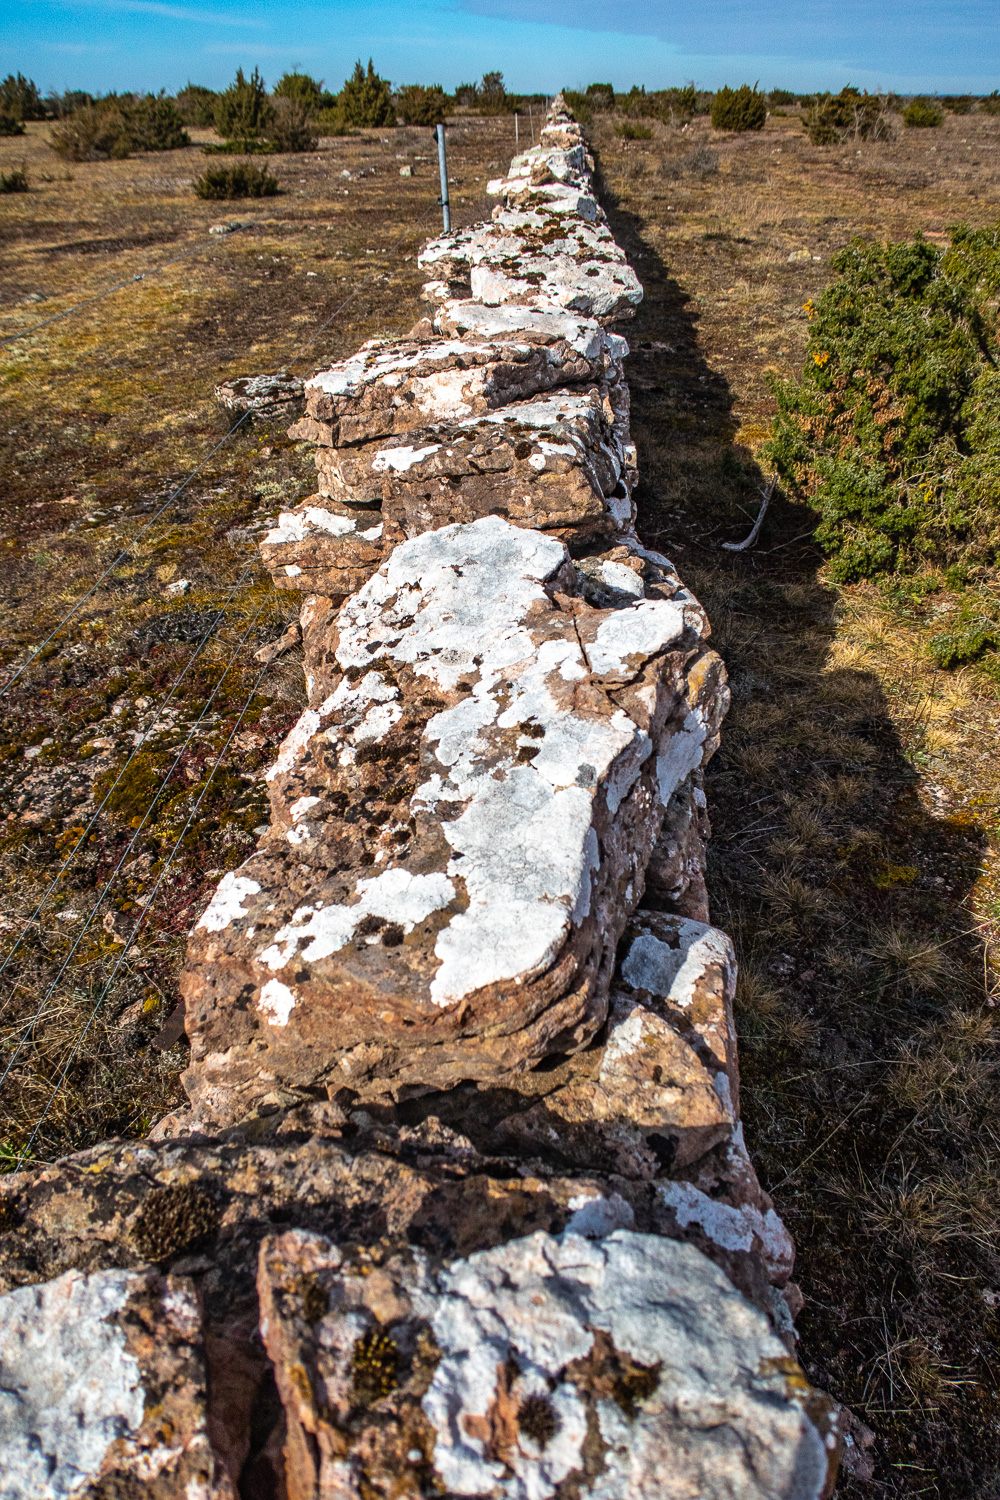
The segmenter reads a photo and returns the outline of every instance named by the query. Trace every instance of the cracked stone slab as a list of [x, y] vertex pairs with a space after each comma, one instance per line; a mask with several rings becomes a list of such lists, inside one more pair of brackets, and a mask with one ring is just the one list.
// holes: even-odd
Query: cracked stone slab
[[[609, 396], [595, 387], [547, 393], [464, 421], [431, 423], [409, 442], [404, 436], [349, 448], [317, 448], [318, 490], [343, 506], [380, 506], [386, 529], [385, 546], [453, 522], [471, 522], [492, 513], [516, 524], [546, 531], [575, 546], [631, 526], [634, 513], [630, 498], [635, 472], [635, 449], [619, 440], [620, 421]], [[354, 542], [344, 522], [340, 522], [349, 548]]]
[[277, 588], [344, 599], [361, 587], [378, 567], [384, 555], [384, 521], [379, 507], [346, 506], [321, 494], [310, 496], [293, 510], [280, 513], [277, 527], [270, 529], [260, 543], [261, 558]]
[[89, 1275], [71, 1269], [52, 1281], [13, 1290], [0, 1297], [0, 1495], [5, 1500], [61, 1500], [74, 1494], [139, 1492], [155, 1500], [236, 1500], [236, 1488], [210, 1447], [206, 1422], [206, 1380], [200, 1307], [189, 1279], [111, 1268]]
[[424, 534], [399, 546], [373, 579], [341, 609], [337, 626], [341, 683], [323, 704], [304, 713], [268, 774], [275, 822], [256, 855], [224, 880], [195, 929], [183, 982], [193, 1057], [185, 1082], [194, 1100], [261, 1088], [258, 1075], [330, 1087], [343, 1083], [383, 1094], [408, 1083], [441, 1087], [465, 1077], [493, 1077], [583, 1045], [604, 1020], [615, 945], [642, 892], [642, 876], [671, 794], [713, 746], [714, 703], [689, 704], [683, 670], [702, 653], [703, 614], [681, 598], [644, 598], [602, 611], [574, 593], [574, 572], [561, 543], [490, 517]]
[[[466, 340], [442, 338], [419, 341], [371, 341], [353, 356], [313, 376], [305, 386], [308, 417], [329, 424], [329, 443], [356, 443], [418, 428], [430, 422], [474, 416], [559, 385], [601, 378], [606, 372], [607, 350], [603, 342], [577, 340], [578, 348], [563, 339], [549, 344], [515, 340]], [[315, 441], [315, 427], [292, 427], [291, 436]]]
[[320, 1235], [291, 1232], [269, 1239], [261, 1246], [258, 1279], [266, 1339], [288, 1421], [289, 1479], [302, 1499], [382, 1493], [492, 1497], [496, 1500], [554, 1500], [571, 1495], [606, 1500], [819, 1500], [831, 1492], [839, 1448], [833, 1404], [814, 1391], [767, 1322], [715, 1265], [693, 1247], [620, 1228], [590, 1236], [539, 1232], [460, 1260], [436, 1264], [420, 1251], [346, 1252]]

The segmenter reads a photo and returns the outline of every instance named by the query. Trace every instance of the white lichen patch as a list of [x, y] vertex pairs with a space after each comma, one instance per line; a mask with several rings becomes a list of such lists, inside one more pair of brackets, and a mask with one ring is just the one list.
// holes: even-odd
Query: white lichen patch
[[73, 1269], [50, 1283], [18, 1289], [0, 1297], [0, 1494], [7, 1500], [56, 1500], [83, 1493], [96, 1480], [110, 1445], [137, 1432], [143, 1420], [145, 1401], [138, 1364], [126, 1347], [125, 1332], [114, 1320], [141, 1276], [122, 1270], [109, 1270], [86, 1276]]
[[355, 531], [357, 526], [356, 519], [335, 514], [323, 508], [312, 506], [306, 506], [298, 510], [279, 514], [279, 527], [270, 529], [264, 539], [266, 544], [273, 545], [305, 541], [310, 535], [318, 532], [329, 536], [343, 536]]
[[[421, 1405], [435, 1430], [434, 1467], [444, 1489], [457, 1496], [490, 1496], [497, 1500], [547, 1500], [572, 1471], [579, 1473], [580, 1493], [601, 1500], [818, 1500], [827, 1478], [827, 1447], [796, 1394], [806, 1386], [786, 1379], [787, 1354], [764, 1315], [746, 1301], [718, 1268], [692, 1246], [620, 1229], [601, 1239], [538, 1233], [455, 1263], [413, 1292], [414, 1309], [428, 1320], [443, 1356]], [[633, 1401], [588, 1393], [587, 1361], [600, 1360], [608, 1339], [616, 1357], [646, 1372], [646, 1383]], [[591, 1402], [604, 1445], [599, 1464], [588, 1464], [583, 1447]], [[546, 1404], [549, 1436], [543, 1444], [532, 1438], [529, 1399]]]
[[258, 1003], [258, 1007], [267, 1020], [275, 1025], [285, 1026], [296, 1003], [294, 992], [286, 985], [277, 979], [272, 979], [262, 987]]
[[222, 878], [206, 910], [197, 924], [197, 928], [201, 928], [211, 932], [219, 932], [230, 926], [232, 922], [246, 916], [247, 912], [242, 903], [246, 898], [260, 893], [261, 887], [257, 881], [228, 871]]
[[641, 932], [633, 940], [620, 969], [621, 979], [628, 987], [661, 997], [671, 1005], [683, 1010], [691, 1007], [697, 986], [703, 981], [706, 972], [713, 964], [724, 970], [736, 967], [731, 940], [719, 929], [692, 920], [675, 919], [678, 941], [675, 947], [648, 932]]
[[756, 1205], [749, 1203], [737, 1207], [713, 1199], [689, 1182], [668, 1181], [657, 1184], [657, 1192], [666, 1207], [671, 1208], [680, 1229], [695, 1225], [714, 1244], [727, 1251], [759, 1252], [775, 1278], [784, 1279], [790, 1274], [794, 1260], [794, 1245], [781, 1219], [772, 1207], [763, 1212]]
[[444, 874], [413, 874], [398, 866], [370, 879], [360, 879], [355, 887], [359, 900], [352, 906], [335, 904], [323, 907], [304, 906], [295, 911], [290, 922], [277, 931], [272, 942], [258, 956], [258, 962], [274, 971], [281, 969], [300, 951], [305, 961], [316, 962], [343, 948], [353, 937], [358, 926], [365, 917], [372, 916], [401, 925], [406, 932], [435, 912], [445, 907], [454, 899], [455, 887]]

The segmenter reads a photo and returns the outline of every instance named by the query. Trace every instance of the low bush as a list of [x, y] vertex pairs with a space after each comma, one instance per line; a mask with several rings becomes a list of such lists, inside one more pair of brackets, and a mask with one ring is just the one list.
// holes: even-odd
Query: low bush
[[739, 132], [763, 130], [767, 114], [766, 97], [754, 87], [745, 84], [736, 89], [722, 88], [714, 96], [711, 108], [711, 122], [714, 129]]
[[346, 80], [338, 101], [346, 125], [364, 128], [381, 128], [396, 125], [396, 111], [393, 102], [390, 84], [376, 74], [370, 57], [366, 73], [358, 59], [351, 79]]
[[979, 109], [983, 112], [992, 115], [1000, 114], [1000, 93], [995, 90], [988, 96], [979, 99]]
[[0, 84], [0, 114], [8, 114], [18, 121], [34, 121], [46, 118], [46, 109], [36, 84], [20, 73], [7, 75]]
[[612, 112], [615, 107], [615, 93], [613, 87], [610, 83], [590, 83], [585, 90], [585, 97], [590, 107], [597, 112]]
[[568, 108], [577, 122], [586, 128], [593, 124], [594, 114], [591, 106], [585, 93], [564, 88], [562, 92]]
[[771, 90], [768, 99], [771, 107], [786, 107], [795, 105], [797, 97], [794, 93], [785, 89], [777, 88]]
[[694, 148], [683, 156], [669, 160], [664, 164], [663, 173], [668, 178], [674, 180], [684, 175], [690, 175], [704, 178], [715, 174], [719, 171], [720, 159], [718, 153], [704, 146]]
[[123, 159], [135, 151], [160, 151], [178, 149], [191, 144], [181, 116], [174, 103], [162, 93], [155, 96], [109, 95], [78, 109], [56, 123], [49, 135], [48, 144], [62, 158], [77, 161]]
[[0, 174], [0, 194], [22, 193], [30, 190], [29, 181], [23, 164], [22, 167], [13, 169], [9, 174]]
[[479, 93], [479, 83], [472, 82], [470, 83], [462, 83], [457, 86], [454, 97], [457, 105], [463, 107], [474, 107], [478, 101]]
[[25, 128], [22, 119], [5, 108], [0, 107], [0, 136], [18, 136], [25, 134]]
[[213, 126], [215, 122], [215, 114], [218, 98], [216, 92], [206, 87], [189, 83], [175, 97], [174, 103], [185, 124], [203, 128]]
[[1000, 373], [997, 369], [996, 313], [1000, 290], [1000, 227], [985, 229], [955, 228], [950, 249], [940, 249], [923, 240], [887, 244], [856, 241], [832, 259], [836, 280], [808, 310], [810, 321], [806, 365], [800, 382], [772, 379], [778, 410], [772, 437], [764, 452], [791, 493], [813, 505], [818, 514], [817, 537], [831, 558], [833, 577], [846, 581], [893, 571], [909, 572], [925, 564], [992, 563], [1000, 556]]
[[849, 84], [836, 95], [828, 94], [819, 95], [809, 106], [802, 118], [803, 127], [814, 145], [833, 145], [848, 140], [886, 139], [891, 137], [892, 131], [886, 98], [860, 91]]
[[258, 143], [268, 138], [276, 117], [276, 111], [257, 68], [248, 80], [240, 67], [232, 84], [217, 97], [214, 118], [215, 129], [227, 142], [235, 144], [238, 149], [247, 150], [255, 148]]
[[912, 99], [902, 113], [902, 118], [905, 126], [913, 128], [932, 128], [942, 126], [944, 119], [944, 112], [940, 105], [937, 101], [918, 96]]
[[433, 126], [445, 120], [450, 102], [441, 85], [437, 84], [426, 86], [413, 84], [402, 86], [398, 91], [396, 103], [398, 113], [404, 124], [417, 126], [426, 125]]
[[200, 198], [218, 200], [267, 197], [276, 195], [279, 191], [279, 181], [263, 167], [256, 166], [251, 163], [235, 163], [237, 164], [208, 168], [194, 183], [194, 191]]
[[342, 136], [349, 133], [350, 127], [340, 106], [337, 104], [331, 107], [326, 107], [315, 112], [311, 120], [312, 128], [318, 136]]
[[83, 108], [93, 105], [96, 101], [94, 97], [85, 91], [77, 90], [68, 90], [61, 94], [55, 91], [50, 91], [45, 100], [46, 117], [60, 120], [68, 117]]
[[972, 96], [965, 95], [961, 96], [942, 96], [939, 102], [949, 113], [961, 116], [971, 114], [974, 102]]
[[652, 139], [654, 133], [652, 129], [645, 125], [627, 120], [616, 127], [616, 132], [621, 138], [631, 141]]
[[276, 101], [274, 122], [271, 128], [270, 143], [276, 152], [303, 152], [314, 151], [318, 144], [313, 111], [305, 102], [286, 96], [279, 96]]
[[272, 93], [274, 99], [286, 99], [302, 106], [311, 113], [335, 104], [336, 97], [324, 91], [322, 80], [317, 80], [305, 73], [294, 72], [283, 74], [274, 87]]

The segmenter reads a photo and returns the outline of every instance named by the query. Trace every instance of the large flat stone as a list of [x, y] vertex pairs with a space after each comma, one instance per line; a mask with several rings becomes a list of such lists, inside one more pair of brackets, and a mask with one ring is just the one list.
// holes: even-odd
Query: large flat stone
[[225, 880], [195, 930], [184, 980], [193, 1061], [185, 1081], [195, 1101], [225, 1112], [268, 1085], [260, 1077], [384, 1095], [404, 1085], [442, 1086], [466, 1077], [499, 1077], [585, 1043], [605, 1018], [615, 945], [642, 892], [643, 873], [673, 791], [713, 747], [720, 710], [717, 693], [689, 703], [684, 672], [702, 653], [703, 616], [688, 598], [629, 598], [617, 608], [597, 609], [577, 593], [576, 574], [561, 543], [492, 517], [407, 541], [339, 614], [336, 658], [345, 677], [325, 703], [303, 715], [269, 774], [276, 823], [258, 853]]
[[443, 1493], [500, 1500], [546, 1500], [566, 1493], [606, 1500], [816, 1500], [830, 1493], [836, 1469], [836, 1421], [833, 1406], [813, 1391], [763, 1316], [704, 1255], [691, 1246], [621, 1229], [597, 1238], [541, 1232], [439, 1267], [420, 1254], [346, 1252], [317, 1234], [285, 1233], [262, 1244], [258, 1278], [266, 1339], [288, 1420], [288, 1473], [293, 1493], [302, 1497]]
[[[338, 444], [362, 442], [397, 432], [409, 432], [430, 422], [474, 416], [556, 386], [603, 378], [607, 369], [607, 345], [596, 339], [557, 340], [551, 343], [513, 339], [493, 340], [442, 338], [419, 341], [371, 341], [353, 356], [313, 376], [305, 385], [307, 415], [329, 425], [328, 441]], [[300, 430], [305, 440], [315, 440], [316, 429], [308, 426]]]

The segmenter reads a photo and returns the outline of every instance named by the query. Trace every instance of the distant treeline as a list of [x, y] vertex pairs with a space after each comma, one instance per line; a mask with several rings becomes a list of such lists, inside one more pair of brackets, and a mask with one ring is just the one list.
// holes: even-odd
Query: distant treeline
[[[343, 135], [354, 129], [436, 124], [457, 110], [495, 116], [544, 107], [546, 96], [509, 93], [499, 70], [485, 73], [480, 81], [461, 84], [450, 94], [439, 84], [394, 85], [378, 74], [370, 58], [366, 69], [360, 61], [337, 93], [305, 72], [286, 73], [269, 89], [257, 69], [247, 78], [241, 68], [229, 88], [218, 92], [190, 82], [175, 95], [123, 93], [94, 95], [76, 89], [42, 95], [34, 81], [11, 73], [0, 84], [0, 135], [22, 135], [26, 121], [48, 120], [54, 123], [48, 142], [58, 154], [77, 161], [124, 157], [135, 151], [169, 150], [191, 144], [188, 127], [214, 127], [223, 142], [203, 148], [209, 152], [246, 154], [313, 150], [320, 135]], [[876, 138], [890, 134], [889, 117], [899, 114], [907, 127], [941, 125], [946, 113], [1000, 112], [1000, 95], [924, 96], [869, 95], [849, 85], [838, 93], [800, 94], [784, 89], [760, 90], [756, 84], [705, 92], [692, 83], [651, 91], [640, 85], [617, 93], [610, 83], [592, 83], [582, 90], [563, 90], [577, 118], [586, 125], [602, 112], [681, 127], [699, 116], [709, 116], [715, 129], [761, 130], [769, 113], [800, 109], [803, 126], [816, 144], [832, 144], [849, 136]], [[649, 127], [625, 126], [622, 133], [642, 140]]]
[[514, 95], [506, 90], [501, 71], [487, 72], [480, 81], [462, 84], [450, 95], [438, 84], [395, 85], [378, 75], [370, 58], [366, 69], [360, 61], [337, 93], [327, 90], [323, 81], [301, 72], [286, 73], [269, 89], [257, 69], [247, 78], [241, 68], [229, 88], [218, 92], [191, 82], [175, 95], [123, 93], [95, 95], [79, 90], [42, 94], [35, 83], [21, 74], [9, 74], [0, 85], [0, 134], [22, 135], [26, 121], [49, 120], [54, 125], [48, 141], [59, 154], [75, 160], [122, 158], [134, 151], [167, 150], [191, 144], [187, 127], [215, 127], [225, 143], [205, 148], [217, 152], [282, 152], [314, 149], [319, 135], [341, 135], [360, 128], [391, 128], [398, 124], [433, 126], [458, 109], [493, 116], [545, 105], [546, 95]]

